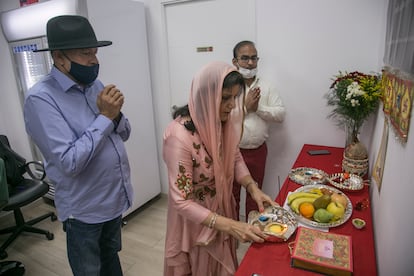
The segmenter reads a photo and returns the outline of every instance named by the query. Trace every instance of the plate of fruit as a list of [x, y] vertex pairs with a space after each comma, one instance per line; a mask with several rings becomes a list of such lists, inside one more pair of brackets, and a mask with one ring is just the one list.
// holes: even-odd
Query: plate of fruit
[[325, 228], [335, 227], [344, 224], [351, 216], [353, 207], [349, 198], [339, 190], [330, 186], [319, 184], [321, 185], [309, 185], [301, 187], [290, 193], [289, 194], [286, 201], [287, 208], [294, 214], [298, 222], [311, 226]]

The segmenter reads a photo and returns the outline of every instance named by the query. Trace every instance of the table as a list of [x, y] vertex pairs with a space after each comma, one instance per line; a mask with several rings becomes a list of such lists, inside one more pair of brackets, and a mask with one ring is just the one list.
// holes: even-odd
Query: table
[[[330, 228], [329, 231], [333, 233], [352, 235], [352, 242], [354, 269], [354, 276], [362, 276], [377, 275], [376, 259], [371, 208], [369, 201], [369, 186], [365, 185], [363, 189], [359, 191], [345, 192], [354, 206], [359, 201], [364, 200], [368, 200], [368, 207], [360, 211], [354, 209], [351, 218], [343, 224], [337, 227]], [[244, 257], [235, 275], [238, 276], [250, 276], [255, 273], [264, 276], [293, 275], [298, 276], [315, 275], [319, 274], [292, 267], [290, 265], [291, 258], [288, 243], [295, 240], [295, 233], [291, 236], [287, 242], [279, 243], [266, 242], [261, 244], [257, 243], [253, 243], [249, 248]], [[342, 167], [343, 148], [305, 144], [301, 150], [292, 168], [303, 167], [307, 167], [316, 168], [324, 171], [329, 174], [341, 172]], [[289, 191], [292, 191], [302, 186], [287, 178], [282, 186], [276, 200], [282, 207]], [[360, 230], [356, 229], [352, 224], [351, 220], [356, 217], [363, 218], [366, 222], [366, 227]], [[308, 150], [319, 150], [326, 149], [332, 153], [328, 155], [316, 155], [312, 156], [307, 153]]]

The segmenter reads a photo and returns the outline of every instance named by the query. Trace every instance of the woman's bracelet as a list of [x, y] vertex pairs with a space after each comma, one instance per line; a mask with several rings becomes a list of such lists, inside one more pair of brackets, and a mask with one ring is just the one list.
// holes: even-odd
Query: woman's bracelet
[[252, 181], [248, 183], [245, 187], [245, 188], [247, 192], [248, 187], [252, 184], [258, 185], [258, 183], [256, 181]]
[[214, 228], [218, 215], [217, 213], [214, 213], [211, 218], [208, 226], [210, 229]]

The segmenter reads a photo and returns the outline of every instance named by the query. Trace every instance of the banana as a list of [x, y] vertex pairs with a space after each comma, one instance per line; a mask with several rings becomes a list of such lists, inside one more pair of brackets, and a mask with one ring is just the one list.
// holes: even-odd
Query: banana
[[323, 191], [322, 193], [321, 189], [317, 188], [314, 188], [309, 191], [307, 192], [312, 193], [320, 195], [323, 195]]
[[291, 205], [291, 204], [295, 199], [303, 197], [310, 198], [315, 198], [315, 199], [321, 196], [320, 194], [308, 192], [297, 192], [289, 194], [288, 199], [288, 204]]
[[295, 213], [299, 214], [299, 208], [300, 204], [305, 203], [303, 202], [308, 202], [313, 203], [316, 199], [318, 197], [300, 197], [296, 198], [291, 202], [290, 207]]

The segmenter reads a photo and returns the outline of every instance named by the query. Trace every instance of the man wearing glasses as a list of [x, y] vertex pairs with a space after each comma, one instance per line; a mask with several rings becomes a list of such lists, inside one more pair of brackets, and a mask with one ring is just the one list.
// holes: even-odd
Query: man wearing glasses
[[[247, 166], [253, 178], [256, 182], [260, 189], [263, 183], [267, 153], [267, 149], [266, 140], [269, 135], [269, 126], [271, 122], [283, 122], [285, 115], [285, 109], [281, 97], [271, 85], [257, 76], [257, 66], [259, 59], [255, 45], [252, 41], [241, 41], [234, 46], [233, 53], [233, 57], [232, 62], [243, 76], [245, 80], [246, 87], [245, 104], [245, 115], [242, 138], [240, 142], [240, 150]], [[250, 195], [246, 195], [246, 209], [245, 215], [246, 221], [250, 211], [257, 210], [257, 205]], [[236, 200], [237, 214], [239, 214], [240, 206], [240, 185], [234, 182], [233, 193]]]

